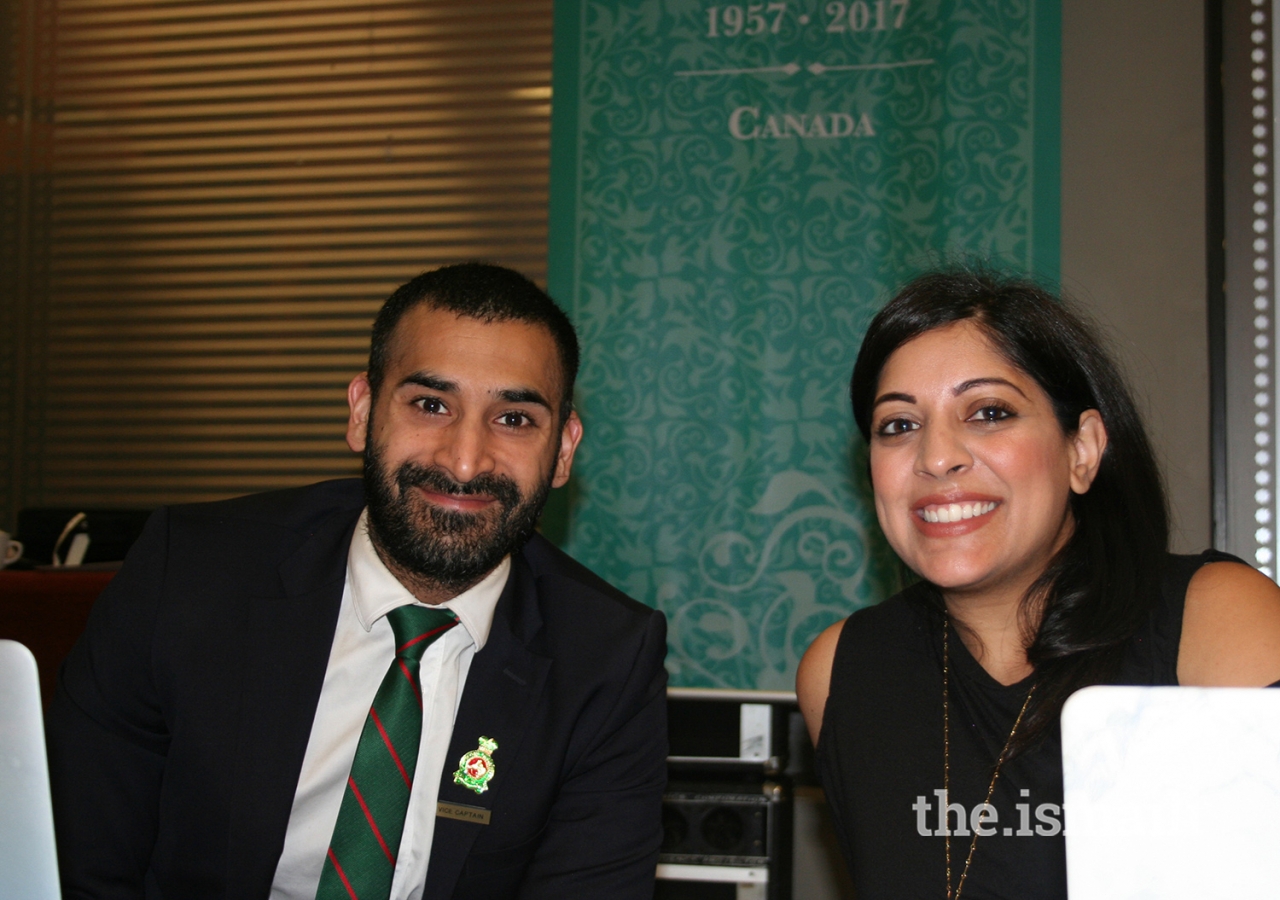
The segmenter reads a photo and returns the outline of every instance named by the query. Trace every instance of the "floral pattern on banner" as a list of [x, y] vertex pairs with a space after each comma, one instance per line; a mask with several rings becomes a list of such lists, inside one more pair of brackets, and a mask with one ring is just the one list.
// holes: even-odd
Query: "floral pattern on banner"
[[866, 325], [897, 283], [931, 261], [964, 253], [989, 254], [1028, 269], [1032, 204], [1033, 7], [1023, 1], [710, 4], [681, 0], [583, 1], [580, 8], [575, 261], [571, 307], [585, 349], [577, 399], [588, 432], [577, 460], [566, 550], [628, 593], [663, 610], [671, 622], [668, 667], [675, 685], [790, 690], [799, 656], [823, 628], [897, 589], [899, 567], [877, 527], [866, 474], [866, 450], [848, 408], [848, 379]]

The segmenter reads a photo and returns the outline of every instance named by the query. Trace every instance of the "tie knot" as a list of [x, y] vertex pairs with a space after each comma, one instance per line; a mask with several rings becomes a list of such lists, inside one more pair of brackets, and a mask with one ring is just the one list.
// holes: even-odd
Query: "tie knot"
[[441, 635], [458, 623], [456, 615], [448, 609], [408, 605], [393, 610], [386, 614], [396, 639], [396, 655], [403, 658], [420, 659], [427, 648]]

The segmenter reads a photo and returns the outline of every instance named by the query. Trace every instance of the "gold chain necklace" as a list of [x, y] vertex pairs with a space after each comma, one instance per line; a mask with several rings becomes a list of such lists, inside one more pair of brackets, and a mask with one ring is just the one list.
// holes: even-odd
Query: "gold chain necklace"
[[[943, 669], [944, 766], [944, 804], [950, 803], [949, 741], [949, 616], [944, 612]], [[958, 900], [968, 873], [979, 835], [975, 828], [963, 868], [953, 896], [952, 882], [950, 831], [945, 804], [940, 810], [942, 828], [944, 832], [946, 866], [947, 900]], [[984, 806], [990, 803], [1001, 768], [1036, 686], [1034, 682], [1029, 690], [1019, 713], [996, 762], [984, 802]]]

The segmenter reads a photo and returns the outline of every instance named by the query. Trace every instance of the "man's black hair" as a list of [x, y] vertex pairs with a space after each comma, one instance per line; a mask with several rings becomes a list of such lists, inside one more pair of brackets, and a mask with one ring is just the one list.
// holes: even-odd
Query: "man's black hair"
[[575, 331], [568, 317], [546, 293], [521, 274], [505, 267], [479, 262], [468, 262], [444, 267], [423, 273], [398, 288], [381, 307], [373, 326], [368, 367], [368, 378], [373, 396], [377, 396], [385, 374], [388, 348], [398, 324], [407, 312], [421, 304], [485, 322], [517, 321], [542, 326], [550, 333], [557, 347], [562, 375], [560, 419], [564, 422], [572, 408], [573, 389], [579, 364], [579, 348]]

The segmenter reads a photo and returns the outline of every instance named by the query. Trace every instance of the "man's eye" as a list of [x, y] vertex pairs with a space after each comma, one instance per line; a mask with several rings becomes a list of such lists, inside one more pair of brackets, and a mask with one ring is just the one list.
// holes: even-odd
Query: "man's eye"
[[443, 402], [438, 398], [429, 397], [423, 398], [417, 401], [418, 405], [423, 411], [432, 414], [442, 414], [448, 411]]
[[519, 412], [510, 412], [502, 414], [499, 418], [499, 421], [502, 425], [513, 428], [523, 427], [531, 423], [530, 419], [526, 414]]
[[907, 419], [902, 419], [891, 419], [884, 421], [876, 431], [883, 436], [891, 436], [903, 434], [916, 430], [917, 424]]

